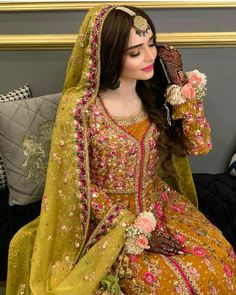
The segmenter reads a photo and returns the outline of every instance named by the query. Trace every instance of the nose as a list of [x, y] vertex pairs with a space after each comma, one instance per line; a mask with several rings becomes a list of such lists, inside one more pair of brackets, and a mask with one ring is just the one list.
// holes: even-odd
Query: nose
[[145, 62], [150, 62], [154, 61], [157, 55], [157, 51], [156, 46], [148, 47], [150, 46], [146, 47], [145, 54]]

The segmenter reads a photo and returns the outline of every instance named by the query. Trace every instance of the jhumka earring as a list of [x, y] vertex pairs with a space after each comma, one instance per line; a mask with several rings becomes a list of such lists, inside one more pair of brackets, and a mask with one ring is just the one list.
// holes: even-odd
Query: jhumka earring
[[143, 17], [139, 15], [136, 15], [136, 13], [130, 9], [126, 7], [120, 6], [121, 7], [117, 7], [114, 9], [121, 10], [127, 13], [131, 16], [134, 16], [133, 21], [133, 26], [136, 30], [136, 34], [140, 36], [146, 36], [151, 30], [151, 29], [146, 19]]
[[111, 89], [114, 90], [120, 87], [120, 82], [118, 79], [113, 85], [112, 83]]

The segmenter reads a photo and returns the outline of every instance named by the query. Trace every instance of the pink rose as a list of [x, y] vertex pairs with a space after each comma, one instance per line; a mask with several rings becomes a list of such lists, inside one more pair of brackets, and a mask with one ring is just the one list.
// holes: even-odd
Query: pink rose
[[203, 257], [206, 255], [206, 250], [199, 246], [195, 246], [197, 247], [194, 247], [192, 251], [196, 256]]
[[140, 235], [136, 241], [136, 242], [135, 244], [139, 247], [143, 249], [149, 249], [150, 247], [148, 245], [148, 240], [146, 236], [144, 235]]
[[155, 228], [152, 223], [148, 217], [142, 216], [138, 216], [134, 223], [137, 227], [138, 227], [143, 230], [144, 233], [151, 233]]
[[232, 275], [232, 272], [230, 267], [226, 264], [224, 264], [224, 268], [225, 274], [229, 277], [233, 276]]
[[190, 83], [195, 87], [201, 84], [202, 84], [202, 81], [203, 83], [202, 77], [198, 76], [196, 73], [192, 73], [190, 77], [189, 78], [189, 83]]
[[188, 83], [184, 85], [181, 89], [181, 94], [184, 98], [188, 99], [192, 99], [192, 98], [196, 97], [196, 93], [194, 89], [190, 83]]
[[143, 278], [145, 282], [149, 285], [151, 285], [155, 282], [156, 278], [156, 275], [150, 272], [145, 272]]

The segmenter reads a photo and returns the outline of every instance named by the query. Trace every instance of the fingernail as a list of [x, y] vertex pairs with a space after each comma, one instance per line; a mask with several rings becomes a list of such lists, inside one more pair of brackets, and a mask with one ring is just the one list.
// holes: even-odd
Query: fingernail
[[182, 251], [178, 251], [178, 254], [184, 254], [184, 252]]

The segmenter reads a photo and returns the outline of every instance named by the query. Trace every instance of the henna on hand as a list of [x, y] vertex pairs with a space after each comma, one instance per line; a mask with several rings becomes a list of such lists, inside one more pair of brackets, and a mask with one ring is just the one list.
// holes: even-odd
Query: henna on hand
[[170, 256], [176, 254], [184, 254], [182, 245], [176, 240], [172, 237], [170, 233], [166, 231], [164, 232], [162, 232], [158, 230], [154, 230], [152, 233], [152, 236], [149, 242], [150, 249], [148, 249], [148, 251], [153, 252], [160, 254], [162, 254], [166, 256]]
[[157, 46], [158, 54], [159, 58], [161, 59], [163, 63], [169, 79], [171, 83], [179, 85], [184, 85], [187, 81], [187, 77], [183, 71], [183, 65], [181, 55], [179, 51], [175, 48], [167, 43], [163, 43], [157, 42]]

